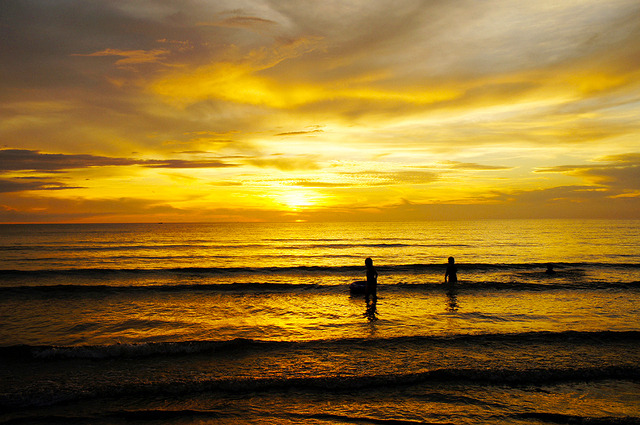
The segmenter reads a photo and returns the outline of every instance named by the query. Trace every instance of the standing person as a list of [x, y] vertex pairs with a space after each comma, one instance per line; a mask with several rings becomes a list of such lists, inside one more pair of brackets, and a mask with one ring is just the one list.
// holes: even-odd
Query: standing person
[[553, 264], [549, 263], [547, 266], [547, 270], [545, 272], [546, 274], [551, 275], [555, 274], [555, 272], [553, 268]]
[[457, 266], [456, 268], [454, 257], [449, 257], [448, 259], [448, 263], [445, 274], [445, 283], [448, 283], [447, 282], [452, 284], [457, 282]]
[[373, 262], [371, 258], [366, 258], [365, 262], [366, 270], [366, 277], [367, 281], [365, 294], [367, 304], [369, 304], [370, 295], [371, 296], [374, 304], [377, 302], [377, 280], [378, 274], [376, 270], [373, 265]]

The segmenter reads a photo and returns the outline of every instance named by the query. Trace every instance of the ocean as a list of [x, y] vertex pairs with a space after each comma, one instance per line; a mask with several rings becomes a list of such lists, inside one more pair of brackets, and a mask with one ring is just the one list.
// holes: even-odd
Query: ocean
[[[0, 225], [0, 424], [299, 424], [640, 424], [640, 220], [490, 220], [461, 222], [364, 223], [64, 224]], [[378, 272], [378, 303], [368, 305], [362, 295], [349, 293], [349, 284], [365, 278], [364, 259], [371, 257]], [[459, 281], [453, 285], [443, 283], [448, 256], [455, 257]], [[555, 273], [545, 272], [550, 263]]]

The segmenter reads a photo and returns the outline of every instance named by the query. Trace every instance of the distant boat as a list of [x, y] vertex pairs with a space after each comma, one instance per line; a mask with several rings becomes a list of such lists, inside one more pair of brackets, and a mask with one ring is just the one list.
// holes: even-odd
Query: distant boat
[[366, 291], [367, 282], [365, 281], [355, 281], [351, 283], [349, 287], [352, 294], [364, 294]]

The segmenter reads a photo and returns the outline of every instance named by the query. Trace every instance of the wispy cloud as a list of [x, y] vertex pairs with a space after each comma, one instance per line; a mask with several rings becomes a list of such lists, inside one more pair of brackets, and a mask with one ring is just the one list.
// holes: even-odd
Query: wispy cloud
[[304, 155], [306, 156], [288, 157], [276, 156], [268, 158], [260, 158], [248, 159], [247, 163], [254, 166], [264, 168], [275, 168], [284, 171], [309, 170], [317, 170], [321, 168], [317, 161], [316, 157], [312, 155]]
[[97, 57], [122, 57], [122, 59], [118, 59], [115, 63], [116, 66], [121, 67], [126, 67], [137, 64], [152, 63], [161, 63], [163, 58], [165, 58], [171, 51], [164, 49], [155, 49], [147, 51], [145, 50], [133, 50], [125, 51], [117, 49], [106, 49], [101, 51], [87, 54], [72, 54], [72, 56]]
[[635, 153], [606, 156], [601, 158], [600, 162], [595, 162], [591, 164], [573, 165], [564, 165], [538, 169], [536, 173], [559, 173], [581, 177], [600, 185], [619, 190], [625, 190], [636, 191], [640, 190], [640, 154]]
[[26, 180], [16, 179], [12, 180], [8, 179], [0, 179], [0, 193], [19, 192], [37, 190], [53, 190], [76, 189], [82, 187], [76, 186], [69, 186], [60, 182], [40, 180]]
[[244, 28], [253, 29], [257, 28], [260, 29], [277, 25], [277, 22], [271, 20], [253, 16], [235, 16], [212, 22], [199, 22], [195, 25], [202, 26], [215, 26], [233, 28]]
[[408, 171], [410, 170], [388, 171], [363, 170], [356, 173], [352, 173], [344, 172], [339, 175], [347, 181], [351, 181], [354, 184], [362, 187], [373, 186], [419, 185], [432, 183], [440, 178], [440, 173], [428, 171]]
[[81, 168], [111, 166], [128, 166], [137, 165], [154, 168], [209, 168], [232, 167], [236, 165], [217, 160], [179, 160], [175, 159], [161, 160], [146, 160], [127, 158], [118, 158], [80, 154], [58, 154], [42, 153], [32, 150], [6, 149], [8, 150], [0, 150], [0, 172], [7, 171], [57, 171]]
[[318, 133], [322, 133], [324, 131], [321, 129], [314, 129], [312, 130], [308, 130], [296, 131], [286, 132], [275, 134], [275, 136], [292, 136], [309, 135], [313, 135]]
[[500, 166], [486, 165], [475, 163], [468, 163], [453, 161], [442, 161], [439, 163], [446, 167], [452, 169], [462, 170], [479, 171], [511, 170], [514, 167]]

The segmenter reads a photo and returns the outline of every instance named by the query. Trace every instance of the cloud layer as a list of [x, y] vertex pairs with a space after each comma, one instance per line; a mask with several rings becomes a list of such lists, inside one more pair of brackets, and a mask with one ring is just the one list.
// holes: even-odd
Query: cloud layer
[[500, 217], [594, 217], [639, 218], [640, 204], [640, 3], [631, 0], [558, 2], [376, 0], [302, 3], [263, 0], [96, 2], [0, 1], [0, 221], [36, 221], [383, 220]]

